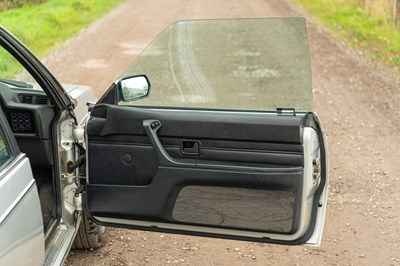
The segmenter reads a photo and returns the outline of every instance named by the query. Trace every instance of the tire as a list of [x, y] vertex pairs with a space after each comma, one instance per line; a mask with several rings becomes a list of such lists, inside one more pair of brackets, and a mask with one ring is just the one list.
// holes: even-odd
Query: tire
[[104, 226], [97, 225], [91, 220], [82, 212], [82, 218], [80, 226], [75, 238], [72, 248], [77, 249], [95, 249], [101, 247], [107, 241], [108, 235], [108, 228]]

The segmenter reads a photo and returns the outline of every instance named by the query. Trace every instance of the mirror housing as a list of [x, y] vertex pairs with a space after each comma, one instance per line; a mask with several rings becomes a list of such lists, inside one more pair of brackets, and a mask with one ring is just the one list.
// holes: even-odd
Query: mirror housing
[[118, 98], [119, 101], [130, 102], [138, 100], [144, 98], [148, 97], [150, 92], [150, 83], [146, 75], [142, 74], [140, 75], [130, 76], [122, 78], [117, 82]]

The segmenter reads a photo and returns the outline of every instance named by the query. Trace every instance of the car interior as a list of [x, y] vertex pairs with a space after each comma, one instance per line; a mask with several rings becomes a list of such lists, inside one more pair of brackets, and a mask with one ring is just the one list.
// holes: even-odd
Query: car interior
[[55, 112], [51, 103], [46, 95], [37, 85], [33, 85], [23, 82], [4, 80], [0, 83], [0, 96], [1, 108], [15, 137], [21, 152], [25, 153], [30, 160], [32, 171], [39, 193], [40, 198], [45, 232], [56, 218], [56, 211], [53, 176], [54, 165], [53, 156], [53, 143], [51, 131], [52, 123], [55, 117]]

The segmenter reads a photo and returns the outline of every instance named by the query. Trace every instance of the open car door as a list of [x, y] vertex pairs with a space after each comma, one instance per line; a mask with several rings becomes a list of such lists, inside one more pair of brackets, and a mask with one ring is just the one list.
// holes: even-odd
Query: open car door
[[[87, 182], [85, 194], [86, 210], [94, 220], [101, 224], [137, 229], [284, 244], [303, 244], [320, 245], [326, 208], [328, 179], [326, 142], [321, 125], [312, 109], [311, 71], [305, 23], [302, 18], [242, 19], [185, 21], [172, 24], [155, 39], [124, 73], [124, 77], [143, 72], [147, 77], [121, 78], [92, 109], [87, 126]], [[139, 89], [146, 89], [142, 96]]]

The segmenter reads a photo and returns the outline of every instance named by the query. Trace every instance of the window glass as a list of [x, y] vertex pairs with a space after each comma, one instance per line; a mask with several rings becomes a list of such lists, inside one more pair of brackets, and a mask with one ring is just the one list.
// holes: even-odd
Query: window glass
[[6, 50], [2, 47], [0, 45], [0, 79], [4, 80], [4, 79], [8, 80], [19, 81], [34, 83], [35, 81], [33, 78], [17, 60]]
[[11, 157], [9, 149], [7, 146], [7, 144], [2, 131], [0, 129], [0, 169], [1, 167], [2, 169], [3, 165], [7, 164], [7, 163]]
[[17, 62], [11, 54], [2, 47], [0, 47], [0, 78], [7, 79], [11, 79], [15, 77], [15, 76], [23, 71], [23, 67]]
[[122, 77], [138, 74], [146, 74], [150, 80], [151, 88], [149, 97], [138, 101], [118, 103], [139, 106], [156, 106], [197, 108], [274, 111], [278, 108], [294, 108], [298, 111], [312, 111], [312, 91], [310, 57], [305, 22], [303, 18], [274, 18], [270, 19], [233, 19], [182, 21], [173, 24], [163, 31], [126, 70]]
[[2, 47], [0, 47], [0, 106], [11, 128], [13, 133], [20, 134], [30, 134], [32, 135], [36, 133], [35, 122], [34, 109], [41, 105], [46, 105], [49, 103], [49, 99], [41, 87], [17, 60], [6, 50]]

